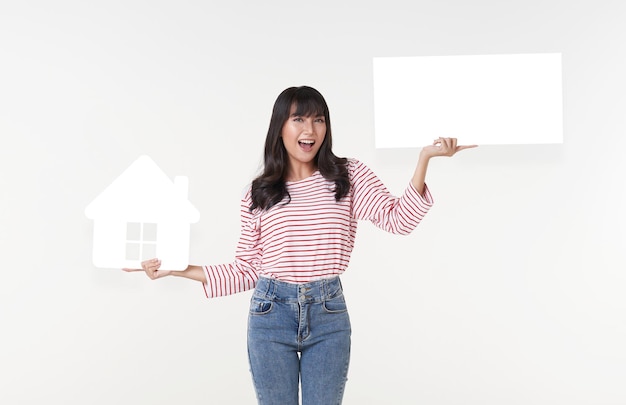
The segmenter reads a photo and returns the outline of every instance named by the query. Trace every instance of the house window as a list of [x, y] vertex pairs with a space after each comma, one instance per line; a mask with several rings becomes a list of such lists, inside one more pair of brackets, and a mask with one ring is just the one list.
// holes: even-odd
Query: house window
[[157, 223], [127, 223], [126, 244], [126, 260], [139, 260], [143, 261], [156, 257], [157, 229]]

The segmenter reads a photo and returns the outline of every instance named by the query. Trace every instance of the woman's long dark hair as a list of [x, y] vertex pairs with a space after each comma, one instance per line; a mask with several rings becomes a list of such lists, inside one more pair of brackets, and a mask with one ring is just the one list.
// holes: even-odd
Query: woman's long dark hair
[[266, 210], [282, 201], [285, 196], [289, 196], [285, 181], [287, 173], [289, 160], [282, 138], [282, 129], [289, 116], [292, 105], [296, 106], [296, 115], [303, 116], [313, 116], [324, 115], [326, 124], [326, 132], [324, 140], [315, 158], [315, 162], [320, 173], [324, 178], [335, 183], [335, 198], [337, 202], [346, 195], [350, 188], [350, 184], [346, 158], [338, 158], [332, 151], [332, 141], [331, 126], [328, 107], [324, 98], [316, 89], [306, 86], [288, 88], [281, 93], [275, 102], [265, 143], [263, 173], [253, 181], [251, 190], [252, 200], [251, 211], [257, 208]]

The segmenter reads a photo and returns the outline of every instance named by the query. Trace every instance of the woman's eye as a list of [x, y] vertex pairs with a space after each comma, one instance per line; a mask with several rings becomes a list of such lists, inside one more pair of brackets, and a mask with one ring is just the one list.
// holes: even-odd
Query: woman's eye
[[320, 123], [324, 123], [325, 122], [324, 119], [320, 118], [315, 120], [317, 121], [316, 122]]

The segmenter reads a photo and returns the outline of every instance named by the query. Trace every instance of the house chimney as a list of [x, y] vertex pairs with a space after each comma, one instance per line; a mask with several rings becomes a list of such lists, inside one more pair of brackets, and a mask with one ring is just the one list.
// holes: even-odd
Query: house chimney
[[188, 177], [184, 176], [176, 176], [174, 179], [174, 186], [177, 194], [181, 197], [187, 199], [188, 197], [188, 186], [189, 182]]

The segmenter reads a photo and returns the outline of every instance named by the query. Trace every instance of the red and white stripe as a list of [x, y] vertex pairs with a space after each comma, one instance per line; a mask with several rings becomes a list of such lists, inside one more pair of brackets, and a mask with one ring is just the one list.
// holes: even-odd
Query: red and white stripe
[[266, 211], [256, 210], [250, 214], [251, 197], [249, 189], [241, 202], [241, 235], [237, 246], [234, 263], [203, 266], [207, 280], [204, 287], [207, 297], [223, 296], [254, 288], [259, 276], [269, 277], [292, 283], [303, 283], [341, 274], [347, 269], [354, 244], [358, 220], [368, 220], [385, 231], [403, 235], [409, 234], [419, 223], [434, 203], [427, 186], [421, 196], [410, 183], [401, 197], [392, 196], [376, 175], [365, 164], [350, 158], [348, 166], [352, 190], [339, 202], [335, 202], [334, 183], [326, 180], [319, 172], [301, 181], [287, 183], [290, 198]]

